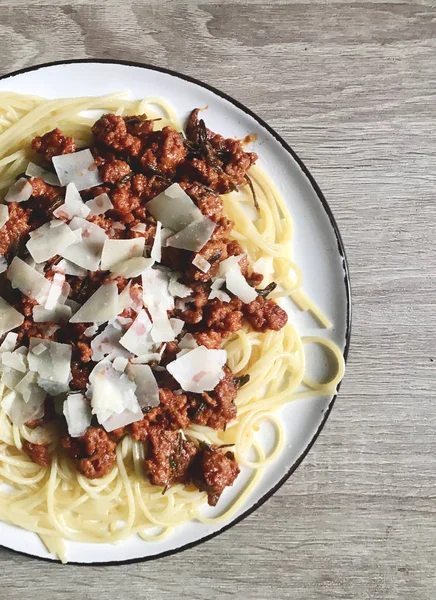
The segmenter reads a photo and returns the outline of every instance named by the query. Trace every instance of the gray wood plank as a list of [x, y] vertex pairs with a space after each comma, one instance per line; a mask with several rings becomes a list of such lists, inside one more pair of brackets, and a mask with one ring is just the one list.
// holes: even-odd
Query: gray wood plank
[[30, 594], [33, 600], [112, 597], [221, 599], [236, 593], [249, 600], [269, 598], [304, 600], [434, 600], [436, 587], [435, 471], [434, 430], [436, 424], [435, 319], [436, 227], [435, 208], [436, 104], [436, 8], [433, 1], [264, 1], [139, 2], [111, 0], [48, 3], [11, 0], [0, 3], [0, 73], [45, 61], [102, 56], [150, 62], [184, 72], [216, 86], [250, 106], [286, 138], [306, 162], [328, 198], [343, 234], [351, 269], [354, 298], [353, 340], [347, 375], [331, 418], [311, 453], [286, 485], [264, 506], [238, 526], [204, 545], [154, 563], [100, 569], [53, 566], [0, 549], [0, 599], [18, 600]]

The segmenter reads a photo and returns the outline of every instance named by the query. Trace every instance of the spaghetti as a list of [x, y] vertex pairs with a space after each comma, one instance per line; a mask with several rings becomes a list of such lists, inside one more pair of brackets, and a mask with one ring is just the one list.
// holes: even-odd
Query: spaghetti
[[[228, 423], [225, 432], [192, 422], [183, 431], [184, 439], [214, 447], [227, 446], [233, 450], [236, 460], [251, 477], [242, 492], [215, 517], [206, 517], [202, 509], [208, 496], [191, 483], [176, 483], [166, 489], [152, 484], [144, 475], [145, 445], [128, 435], [116, 446], [116, 465], [105, 476], [91, 480], [77, 471], [72, 460], [59, 447], [59, 435], [53, 423], [34, 427], [14, 425], [4, 409], [0, 407], [0, 519], [38, 534], [50, 552], [67, 562], [65, 541], [113, 543], [137, 535], [149, 542], [162, 540], [181, 524], [193, 519], [209, 524], [224, 523], [242, 506], [253, 488], [260, 482], [264, 470], [284, 449], [285, 436], [278, 409], [294, 399], [333, 395], [344, 373], [344, 361], [340, 348], [321, 335], [302, 338], [291, 323], [277, 331], [254, 331], [246, 324], [226, 340], [227, 365], [235, 376], [245, 375], [248, 382], [239, 390], [236, 400], [237, 418]], [[56, 127], [75, 139], [81, 148], [91, 145], [91, 126], [101, 114], [110, 112], [121, 116], [147, 114], [149, 119], [156, 119], [156, 130], [169, 126], [181, 132], [181, 125], [172, 107], [159, 98], [149, 98], [139, 102], [130, 100], [122, 93], [102, 97], [46, 100], [42, 98], [5, 92], [0, 94], [0, 199], [29, 164], [31, 139]], [[276, 299], [290, 298], [300, 310], [309, 311], [322, 327], [330, 327], [330, 321], [307, 296], [302, 287], [302, 275], [294, 261], [291, 246], [294, 229], [287, 208], [270, 179], [256, 166], [250, 166], [249, 175], [253, 189], [248, 184], [222, 196], [226, 215], [236, 224], [230, 236], [241, 245], [251, 263], [264, 275], [263, 284], [278, 284], [268, 297]], [[335, 370], [328, 381], [316, 382], [307, 375], [305, 348], [306, 344], [316, 344], [334, 356]], [[25, 442], [46, 445], [53, 457], [50, 467], [35, 464], [22, 449]], [[265, 422], [274, 429], [275, 444], [268, 454], [255, 436]], [[258, 210], [253, 214], [252, 190], [256, 195]], [[0, 384], [1, 398], [9, 392], [5, 384]]]

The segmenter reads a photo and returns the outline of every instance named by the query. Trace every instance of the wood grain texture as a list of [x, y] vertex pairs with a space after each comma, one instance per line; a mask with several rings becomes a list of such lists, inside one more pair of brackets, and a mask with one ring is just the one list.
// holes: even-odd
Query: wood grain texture
[[329, 200], [345, 242], [352, 276], [354, 316], [352, 345], [347, 375], [327, 426], [302, 466], [270, 501], [242, 523], [207, 544], [157, 562], [101, 569], [50, 565], [0, 549], [0, 598], [43, 600], [115, 598], [226, 598], [236, 593], [245, 600], [285, 599], [300, 600], [435, 600], [436, 522], [435, 394], [436, 212], [435, 206], [436, 118], [436, 9], [433, 0], [402, 1], [220, 1], [183, 2], [114, 0], [40, 2], [0, 0], [0, 73], [47, 61], [88, 57], [110, 57], [143, 61], [179, 70], [218, 87], [248, 105], [275, 128], [305, 160]]

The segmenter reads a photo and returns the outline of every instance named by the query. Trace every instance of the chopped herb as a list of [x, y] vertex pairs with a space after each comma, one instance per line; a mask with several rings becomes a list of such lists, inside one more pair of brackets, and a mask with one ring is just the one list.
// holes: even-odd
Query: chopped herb
[[154, 165], [149, 163], [150, 164], [143, 165], [142, 168], [143, 172], [147, 175], [155, 176], [166, 181], [166, 182], [171, 183], [172, 180], [164, 173]]
[[247, 384], [250, 380], [250, 376], [249, 374], [245, 374], [245, 375], [234, 377], [234, 380], [237, 387], [240, 388]]
[[128, 182], [132, 177], [132, 173], [130, 173], [126, 175], [120, 180], [121, 185], [122, 184], [124, 184]]
[[250, 177], [246, 174], [245, 173], [245, 178], [250, 188], [251, 193], [252, 193], [254, 205], [257, 211], [259, 211], [259, 205], [257, 200], [256, 193], [254, 189], [253, 183]]
[[199, 404], [193, 416], [193, 419], [195, 419], [199, 417], [207, 406], [207, 404], [204, 399], [201, 399]]
[[256, 289], [257, 294], [262, 297], [266, 297], [277, 287], [277, 283], [273, 282], [270, 283], [270, 284], [263, 289]]
[[169, 464], [172, 470], [176, 471], [178, 468], [178, 463], [173, 454], [169, 456]]
[[209, 263], [213, 264], [215, 262], [221, 258], [222, 254], [222, 250], [219, 250], [209, 258], [207, 259]]

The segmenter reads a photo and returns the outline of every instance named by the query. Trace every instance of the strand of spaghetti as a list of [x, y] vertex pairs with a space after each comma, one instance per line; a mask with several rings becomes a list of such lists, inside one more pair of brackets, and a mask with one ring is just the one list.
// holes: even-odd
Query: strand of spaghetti
[[321, 338], [318, 336], [304, 336], [302, 340], [303, 345], [312, 343], [313, 344], [317, 344], [326, 348], [333, 354], [337, 363], [337, 373], [329, 380], [322, 383], [317, 382], [305, 375], [302, 382], [308, 387], [322, 393], [332, 389], [335, 389], [343, 377], [345, 370], [345, 361], [342, 353], [336, 345], [331, 341], [325, 338]]

